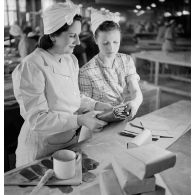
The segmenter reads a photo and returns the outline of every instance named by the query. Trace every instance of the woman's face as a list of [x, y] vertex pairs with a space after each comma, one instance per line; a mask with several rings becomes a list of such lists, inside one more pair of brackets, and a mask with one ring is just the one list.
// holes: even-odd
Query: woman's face
[[74, 21], [72, 25], [69, 27], [68, 31], [63, 32], [58, 36], [55, 37], [55, 41], [54, 46], [55, 47], [60, 51], [63, 53], [72, 53], [74, 49], [75, 46], [80, 44], [79, 35], [81, 31], [81, 22], [79, 21]]
[[111, 31], [105, 32], [99, 31], [99, 32], [96, 38], [96, 43], [98, 46], [101, 54], [106, 57], [114, 57], [118, 51], [120, 46], [120, 44], [121, 34], [119, 30], [113, 30]]

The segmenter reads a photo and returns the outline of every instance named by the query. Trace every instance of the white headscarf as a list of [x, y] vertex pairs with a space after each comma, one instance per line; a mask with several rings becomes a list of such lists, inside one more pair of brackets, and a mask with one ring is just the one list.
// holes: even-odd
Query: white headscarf
[[22, 35], [22, 31], [20, 27], [19, 26], [15, 24], [16, 25], [12, 25], [10, 28], [9, 33], [13, 36], [18, 36]]
[[100, 11], [95, 9], [92, 9], [91, 12], [91, 27], [93, 34], [94, 34], [96, 30], [103, 22], [108, 21], [112, 21], [118, 24], [119, 26], [120, 17], [118, 15], [111, 12]]
[[75, 15], [80, 14], [80, 7], [74, 4], [70, 1], [65, 2], [67, 3], [57, 3], [52, 5], [46, 9], [43, 13], [43, 18], [44, 30], [44, 34], [50, 34], [56, 31], [60, 28], [65, 24], [71, 25], [73, 23], [73, 19]]

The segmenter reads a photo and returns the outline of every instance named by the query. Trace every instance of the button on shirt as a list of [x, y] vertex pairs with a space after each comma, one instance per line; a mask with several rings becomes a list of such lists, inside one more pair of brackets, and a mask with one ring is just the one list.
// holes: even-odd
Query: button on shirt
[[118, 53], [115, 57], [113, 64], [109, 65], [104, 64], [99, 57], [99, 55], [97, 55], [85, 65], [80, 69], [79, 76], [79, 85], [81, 93], [96, 100], [103, 102], [110, 103], [113, 105], [117, 105], [124, 101], [125, 97], [129, 95], [127, 83], [127, 77], [134, 79], [140, 80], [140, 76], [136, 73], [136, 69], [133, 60], [129, 55]]

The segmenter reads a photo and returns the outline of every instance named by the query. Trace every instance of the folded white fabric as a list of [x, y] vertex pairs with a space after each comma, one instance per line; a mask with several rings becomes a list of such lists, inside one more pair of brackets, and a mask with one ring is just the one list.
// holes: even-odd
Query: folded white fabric
[[176, 162], [176, 155], [173, 153], [167, 150], [161, 148], [153, 144], [149, 144], [141, 146], [135, 148], [129, 149], [125, 151], [120, 153], [116, 153], [114, 156], [115, 159], [121, 163], [121, 165], [140, 179], [142, 179], [150, 177], [157, 173], [161, 172], [165, 170], [174, 166]]
[[95, 33], [96, 30], [103, 22], [108, 21], [112, 21], [118, 24], [119, 24], [120, 18], [118, 15], [111, 12], [100, 11], [96, 9], [91, 9], [91, 28], [93, 33]]
[[112, 163], [113, 168], [114, 172], [116, 175], [122, 190], [127, 194], [136, 194], [146, 192], [150, 192], [155, 190], [155, 177], [153, 176], [149, 178], [144, 178], [146, 179], [141, 180], [130, 172], [125, 168], [120, 165], [120, 162], [113, 160]]
[[46, 9], [43, 12], [43, 16], [42, 14], [43, 19], [44, 29], [44, 34], [50, 34], [56, 31], [60, 28], [65, 24], [71, 25], [73, 23], [73, 19], [76, 14], [80, 14], [80, 8], [79, 6], [74, 4], [70, 1], [65, 2], [67, 3], [56, 3], [50, 6]]
[[100, 185], [101, 195], [124, 195], [120, 186], [117, 178], [113, 170], [112, 164], [111, 166], [110, 164], [109, 168], [106, 169], [101, 172], [100, 177]]
[[80, 195], [101, 195], [101, 193], [99, 183], [95, 183], [97, 184], [94, 184], [85, 188], [81, 189], [80, 191]]
[[[143, 132], [138, 135], [127, 144], [134, 144], [135, 146], [139, 146], [148, 144], [152, 143], [152, 134], [150, 130], [147, 129], [146, 128]], [[127, 146], [128, 148], [128, 145]]]

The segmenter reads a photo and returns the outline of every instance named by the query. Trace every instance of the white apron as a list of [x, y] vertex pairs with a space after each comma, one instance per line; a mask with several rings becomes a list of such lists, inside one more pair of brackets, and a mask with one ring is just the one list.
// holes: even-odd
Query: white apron
[[77, 117], [75, 114], [80, 107], [90, 110], [94, 109], [95, 101], [85, 97], [81, 98], [78, 86], [78, 63], [75, 57], [69, 54], [57, 56], [53, 56], [42, 49], [38, 48], [31, 54], [25, 58], [22, 64], [17, 67], [12, 74], [14, 91], [15, 96], [20, 106], [20, 113], [25, 120], [18, 138], [18, 146], [16, 152], [16, 165], [17, 167], [28, 163], [40, 158], [48, 155], [77, 141], [77, 137], [75, 136], [75, 132], [79, 127], [77, 123]]

